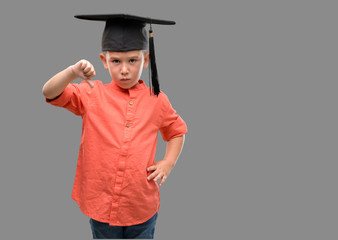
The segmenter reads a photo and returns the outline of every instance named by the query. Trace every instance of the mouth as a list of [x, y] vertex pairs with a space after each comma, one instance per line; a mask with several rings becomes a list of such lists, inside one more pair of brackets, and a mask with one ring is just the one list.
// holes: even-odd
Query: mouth
[[120, 79], [120, 81], [127, 81], [131, 80], [127, 78], [124, 78]]

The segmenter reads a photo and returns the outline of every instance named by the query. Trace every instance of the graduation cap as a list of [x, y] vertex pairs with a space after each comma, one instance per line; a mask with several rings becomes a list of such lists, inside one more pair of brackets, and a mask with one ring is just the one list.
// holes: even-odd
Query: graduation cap
[[102, 51], [116, 51], [121, 52], [137, 50], [146, 50], [148, 47], [147, 33], [145, 29], [146, 24], [150, 24], [149, 35], [149, 45], [151, 81], [153, 86], [153, 90], [154, 94], [158, 95], [160, 91], [159, 86], [157, 69], [156, 64], [152, 26], [152, 24], [169, 25], [174, 25], [176, 22], [166, 20], [147, 18], [133, 15], [121, 14], [101, 14], [97, 15], [76, 15], [75, 18], [86, 20], [101, 21], [105, 21], [106, 23], [102, 38]]

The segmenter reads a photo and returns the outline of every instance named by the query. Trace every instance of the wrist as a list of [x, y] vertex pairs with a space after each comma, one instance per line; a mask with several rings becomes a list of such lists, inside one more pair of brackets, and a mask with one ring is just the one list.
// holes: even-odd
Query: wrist
[[172, 169], [175, 165], [176, 161], [177, 160], [168, 158], [163, 158], [162, 162], [163, 161], [166, 162]]
[[76, 79], [77, 77], [78, 79], [78, 77], [75, 71], [74, 70], [74, 65], [70, 65], [72, 66], [69, 66], [66, 70], [70, 80], [69, 83]]

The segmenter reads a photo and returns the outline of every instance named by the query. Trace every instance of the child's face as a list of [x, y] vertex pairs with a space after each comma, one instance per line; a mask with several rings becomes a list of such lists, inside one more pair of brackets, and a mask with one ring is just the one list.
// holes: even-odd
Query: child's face
[[134, 50], [136, 51], [120, 52], [112, 52], [110, 51], [105, 54], [101, 52], [100, 56], [105, 68], [109, 70], [110, 75], [113, 81], [119, 86], [124, 89], [128, 89], [138, 84], [138, 80], [140, 79], [142, 72], [148, 65], [149, 61], [149, 53], [145, 53], [141, 50]]

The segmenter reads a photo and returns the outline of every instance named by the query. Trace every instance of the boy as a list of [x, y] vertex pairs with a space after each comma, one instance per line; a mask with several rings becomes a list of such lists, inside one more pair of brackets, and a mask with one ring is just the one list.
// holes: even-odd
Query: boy
[[[72, 195], [72, 199], [76, 201], [82, 212], [90, 218], [90, 223], [94, 239], [99, 238], [145, 238], [152, 239], [160, 203], [159, 187], [163, 184], [174, 166], [181, 152], [187, 127], [183, 120], [172, 107], [166, 95], [159, 90], [155, 60], [152, 35], [149, 36], [150, 52], [146, 52], [148, 42], [144, 27], [146, 23], [157, 24], [176, 24], [173, 22], [120, 14], [110, 15], [89, 15], [75, 16], [81, 19], [106, 21], [106, 25], [102, 39], [102, 52], [100, 57], [112, 80], [107, 85], [97, 80], [91, 80], [95, 75], [95, 70], [92, 64], [86, 60], [82, 60], [60, 72], [47, 81], [43, 88], [43, 92], [47, 102], [55, 106], [62, 107], [82, 117], [83, 123], [79, 154]], [[154, 162], [158, 131], [160, 131], [164, 140], [168, 142], [165, 157], [160, 161]], [[151, 92], [140, 78], [143, 69], [151, 62], [152, 81], [154, 88]], [[86, 80], [78, 84], [71, 84], [77, 77]]]

